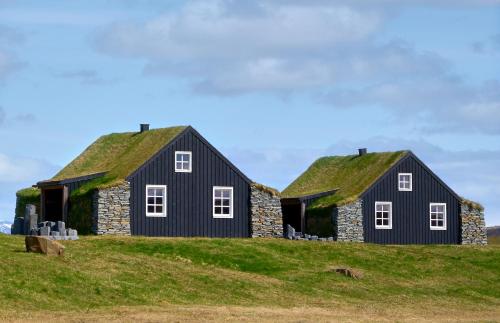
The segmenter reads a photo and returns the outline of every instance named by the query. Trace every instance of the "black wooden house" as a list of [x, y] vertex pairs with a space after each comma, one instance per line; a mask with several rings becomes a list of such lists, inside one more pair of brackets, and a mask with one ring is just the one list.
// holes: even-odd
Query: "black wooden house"
[[440, 244], [485, 243], [484, 214], [481, 206], [461, 198], [411, 151], [404, 151], [381, 153], [367, 153], [365, 148], [360, 150], [358, 155], [325, 157], [318, 160], [283, 192], [282, 200], [284, 217], [284, 222], [303, 232], [318, 234], [325, 233], [334, 235], [337, 240], [389, 244]]
[[[40, 209], [42, 220], [53, 221], [63, 220], [84, 232], [93, 232], [99, 234], [127, 234], [149, 236], [195, 237], [227, 237], [282, 236], [283, 230], [280, 213], [276, 215], [277, 219], [262, 221], [254, 219], [253, 223], [273, 223], [273, 227], [252, 226], [252, 217], [260, 216], [251, 212], [252, 198], [262, 193], [258, 200], [279, 199], [256, 188], [257, 186], [192, 127], [175, 127], [150, 130], [148, 125], [141, 125], [141, 132], [117, 133], [101, 137], [52, 179], [40, 182], [36, 185], [40, 190]], [[254, 206], [254, 211], [259, 210], [260, 214], [269, 214], [261, 210], [267, 206]]]

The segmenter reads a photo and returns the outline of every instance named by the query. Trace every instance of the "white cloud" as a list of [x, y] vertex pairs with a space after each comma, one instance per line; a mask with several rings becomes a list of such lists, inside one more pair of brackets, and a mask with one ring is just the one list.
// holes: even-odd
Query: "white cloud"
[[51, 176], [56, 168], [52, 165], [46, 162], [37, 159], [18, 157], [13, 157], [0, 153], [0, 183], [11, 183], [33, 181], [38, 181], [44, 179], [48, 176]]
[[[279, 94], [306, 93], [333, 108], [366, 107], [377, 106], [408, 123], [417, 123], [420, 131], [500, 133], [499, 82], [494, 80], [481, 86], [468, 84], [455, 74], [451, 63], [436, 53], [419, 50], [402, 40], [380, 41], [379, 37], [384, 31], [384, 23], [404, 7], [418, 5], [417, 1], [399, 2], [390, 0], [367, 3], [363, 1], [272, 1], [264, 0], [249, 2], [223, 0], [189, 1], [175, 11], [170, 11], [153, 19], [140, 22], [119, 22], [101, 29], [95, 35], [95, 45], [100, 51], [111, 55], [145, 60], [144, 74], [149, 75], [164, 75], [188, 80], [195, 91], [205, 94], [225, 96], [255, 92]], [[493, 1], [454, 1], [453, 6], [475, 6], [492, 5]], [[447, 7], [447, 1], [429, 2], [425, 5]]]

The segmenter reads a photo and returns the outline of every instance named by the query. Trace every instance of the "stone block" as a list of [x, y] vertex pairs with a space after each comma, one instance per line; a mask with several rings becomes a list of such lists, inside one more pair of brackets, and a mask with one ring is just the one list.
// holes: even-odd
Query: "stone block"
[[48, 226], [44, 226], [40, 228], [39, 231], [40, 236], [49, 236], [51, 231], [51, 228]]

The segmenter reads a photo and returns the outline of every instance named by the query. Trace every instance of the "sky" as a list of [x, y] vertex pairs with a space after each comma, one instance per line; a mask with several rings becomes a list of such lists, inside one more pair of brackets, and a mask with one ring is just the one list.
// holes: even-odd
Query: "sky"
[[140, 123], [150, 123], [153, 128], [191, 124], [252, 179], [282, 190], [320, 156], [356, 153], [358, 147], [366, 147], [371, 152], [411, 149], [460, 195], [484, 204], [487, 225], [500, 225], [500, 2], [486, 0], [464, 1], [426, 0], [414, 1], [254, 0], [158, 1], [150, 0], [22, 1], [0, 0], [0, 220], [13, 220], [15, 204], [15, 192], [54, 175], [101, 135], [116, 132], [138, 131]]

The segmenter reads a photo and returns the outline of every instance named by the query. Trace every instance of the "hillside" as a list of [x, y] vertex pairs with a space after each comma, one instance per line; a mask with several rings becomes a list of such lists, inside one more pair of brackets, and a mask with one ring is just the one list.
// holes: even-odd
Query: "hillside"
[[[388, 246], [272, 240], [186, 239], [87, 237], [79, 241], [65, 242], [66, 258], [51, 258], [24, 252], [24, 238], [0, 235], [0, 274], [3, 283], [0, 292], [0, 320], [14, 319], [59, 320], [148, 320], [152, 321], [171, 320], [189, 321], [212, 320], [286, 321], [290, 319], [308, 321], [392, 319], [417, 321], [426, 320], [494, 320], [500, 318], [500, 247], [428, 246]], [[332, 272], [334, 266], [348, 266], [364, 272], [364, 278], [358, 281]]]
[[487, 234], [489, 243], [498, 244], [500, 244], [500, 226], [496, 226], [492, 227], [488, 227], [487, 230]]

